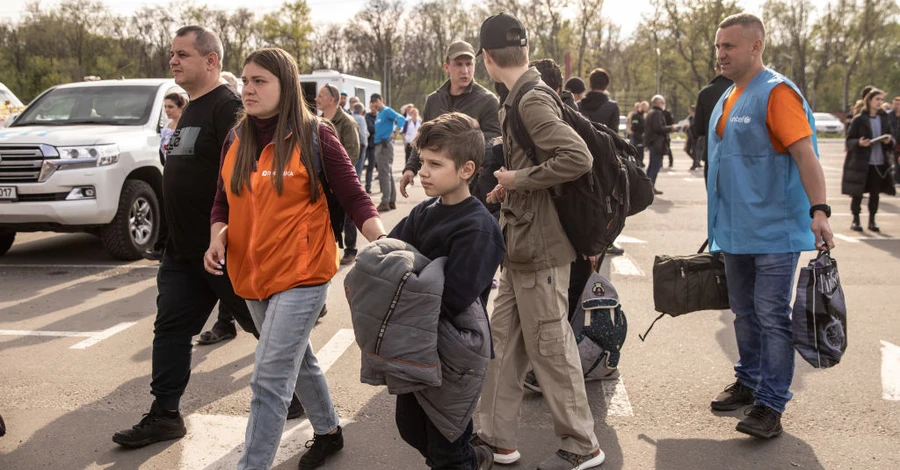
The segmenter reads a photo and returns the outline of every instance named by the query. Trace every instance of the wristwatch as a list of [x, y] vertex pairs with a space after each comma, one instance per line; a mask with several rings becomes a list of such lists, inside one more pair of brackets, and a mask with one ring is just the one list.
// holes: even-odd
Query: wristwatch
[[819, 204], [811, 207], [809, 211], [810, 218], [814, 218], [815, 211], [822, 211], [826, 216], [826, 218], [830, 218], [831, 214], [831, 207], [826, 204]]

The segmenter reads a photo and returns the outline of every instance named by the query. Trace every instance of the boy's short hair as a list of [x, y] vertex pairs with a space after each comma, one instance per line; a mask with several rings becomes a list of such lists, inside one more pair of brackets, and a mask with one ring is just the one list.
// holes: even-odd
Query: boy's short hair
[[549, 58], [533, 60], [529, 65], [535, 67], [540, 74], [543, 81], [552, 89], [556, 91], [560, 91], [562, 86], [562, 73], [560, 68], [554, 60]]
[[485, 150], [484, 137], [477, 121], [467, 115], [457, 112], [450, 112], [442, 115], [421, 125], [412, 145], [418, 150], [425, 149], [437, 152], [444, 152], [447, 157], [454, 162], [455, 167], [459, 169], [468, 161], [473, 161], [477, 173], [481, 166]]
[[608, 73], [605, 69], [601, 68], [596, 68], [592, 70], [589, 76], [589, 82], [592, 90], [600, 90], [602, 91], [607, 89], [610, 83], [610, 77]]
[[[494, 49], [485, 49], [499, 68], [508, 68], [526, 65], [528, 62], [528, 55], [525, 46], [509, 46], [504, 48]], [[514, 41], [524, 38], [524, 32], [520, 32], [516, 30], [512, 30], [507, 33], [507, 40]]]

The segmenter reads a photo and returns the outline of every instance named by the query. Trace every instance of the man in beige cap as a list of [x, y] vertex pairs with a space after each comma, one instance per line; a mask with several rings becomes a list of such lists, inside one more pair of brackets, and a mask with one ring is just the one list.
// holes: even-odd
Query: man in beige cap
[[[423, 123], [434, 119], [443, 114], [451, 112], [460, 112], [476, 119], [483, 133], [486, 146], [485, 163], [481, 172], [473, 178], [470, 184], [470, 192], [484, 203], [486, 194], [496, 186], [496, 180], [493, 176], [493, 171], [500, 168], [492, 168], [488, 162], [492, 161], [491, 141], [500, 135], [500, 126], [498, 116], [499, 101], [495, 95], [474, 81], [475, 51], [472, 45], [464, 41], [456, 41], [448, 47], [443, 65], [443, 70], [449, 74], [449, 80], [426, 98], [423, 114]], [[414, 177], [421, 167], [418, 153], [414, 149], [408, 158], [400, 183], [400, 194], [408, 198], [406, 187], [414, 182]]]

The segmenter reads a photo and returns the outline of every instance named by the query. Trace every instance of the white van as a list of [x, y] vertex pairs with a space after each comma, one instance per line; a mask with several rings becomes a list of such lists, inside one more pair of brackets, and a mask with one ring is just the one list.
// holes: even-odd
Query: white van
[[368, 106], [368, 101], [373, 93], [381, 94], [381, 82], [374, 80], [354, 76], [345, 74], [332, 70], [315, 70], [310, 74], [301, 74], [300, 79], [305, 99], [312, 109], [315, 107], [315, 98], [319, 89], [328, 84], [333, 84], [339, 89], [347, 92], [348, 98], [355, 96], [362, 102], [364, 106]]
[[14, 116], [24, 108], [24, 104], [0, 81], [0, 129], [9, 123], [5, 122], [12, 116]]

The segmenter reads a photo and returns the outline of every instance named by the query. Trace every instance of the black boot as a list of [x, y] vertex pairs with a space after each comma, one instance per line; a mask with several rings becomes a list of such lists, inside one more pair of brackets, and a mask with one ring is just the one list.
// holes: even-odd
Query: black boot
[[873, 232], [880, 232], [880, 228], [878, 226], [875, 221], [875, 214], [870, 214], [868, 226], [868, 229]]
[[854, 213], [856, 214], [853, 214], [853, 220], [850, 229], [853, 231], [861, 232], [863, 229], [860, 223], [860, 217], [858, 213]]

